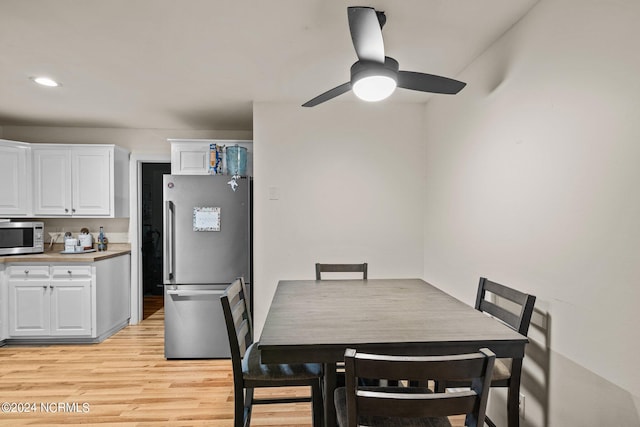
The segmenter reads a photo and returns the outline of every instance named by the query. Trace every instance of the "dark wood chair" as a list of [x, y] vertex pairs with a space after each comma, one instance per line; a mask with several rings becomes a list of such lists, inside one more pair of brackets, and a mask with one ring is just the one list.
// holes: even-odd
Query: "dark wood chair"
[[[360, 353], [352, 349], [347, 349], [345, 353], [346, 379], [346, 387], [337, 389], [334, 396], [339, 427], [371, 426], [451, 427], [447, 416], [467, 414], [466, 425], [473, 427], [483, 426], [491, 377], [496, 355], [488, 349], [482, 349], [477, 353], [446, 356], [396, 356]], [[464, 380], [471, 381], [471, 389], [462, 391], [435, 393], [427, 388], [419, 387], [368, 387], [359, 385], [358, 378], [390, 378], [398, 381], [413, 378], [427, 378], [433, 380]]]
[[[287, 364], [267, 365], [261, 363], [260, 351], [253, 339], [253, 332], [251, 318], [245, 296], [247, 295], [243, 279], [235, 280], [225, 291], [220, 299], [223, 309], [230, 344], [232, 368], [234, 383], [234, 427], [248, 427], [250, 423], [252, 404], [267, 404], [301, 402], [312, 402], [313, 427], [321, 427], [323, 420], [323, 402], [321, 389], [322, 369], [321, 364]], [[309, 386], [311, 390], [311, 397], [291, 397], [262, 399], [254, 398], [254, 389], [266, 387], [282, 387]]]
[[[497, 283], [481, 277], [479, 283], [475, 306], [477, 310], [484, 312], [501, 321], [524, 336], [528, 333], [536, 297]], [[508, 425], [513, 426], [519, 424], [519, 396], [522, 366], [522, 359], [501, 358], [496, 360], [491, 383], [491, 387], [507, 387], [507, 409]], [[448, 382], [444, 384], [438, 383], [438, 389], [441, 390], [445, 387], [455, 387], [463, 385]], [[494, 422], [487, 417], [485, 421], [490, 427], [495, 427]]]
[[[367, 279], [367, 275], [368, 263], [354, 264], [329, 264], [315, 263], [316, 276], [316, 280], [322, 280], [322, 273], [362, 273], [362, 279]], [[342, 386], [345, 384], [344, 373], [344, 366], [342, 362], [337, 362], [337, 382], [338, 386]]]
[[322, 280], [321, 273], [325, 272], [338, 273], [362, 273], [362, 279], [367, 279], [367, 271], [368, 265], [367, 263], [357, 264], [326, 264], [316, 263], [316, 280]]

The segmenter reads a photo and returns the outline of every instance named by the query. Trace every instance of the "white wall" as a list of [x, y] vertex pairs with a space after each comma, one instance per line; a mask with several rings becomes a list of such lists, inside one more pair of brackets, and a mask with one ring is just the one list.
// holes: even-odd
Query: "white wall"
[[426, 139], [425, 232], [424, 277], [471, 304], [480, 275], [538, 295], [537, 313], [547, 316], [544, 333], [533, 328], [534, 341], [525, 360], [526, 425], [589, 426], [639, 426], [640, 376], [636, 358], [640, 351], [637, 328], [640, 323], [640, 262], [640, 194], [637, 189], [640, 178], [640, 122], [636, 117], [640, 109], [640, 57], [638, 53], [640, 3], [636, 1], [542, 0], [525, 18], [458, 76], [469, 84], [456, 98], [438, 98], [429, 103], [425, 113]]
[[[421, 196], [424, 177], [424, 144], [421, 137], [421, 107], [417, 105], [393, 106], [334, 102], [313, 108], [302, 108], [298, 105], [261, 103], [254, 104], [254, 262], [255, 276], [254, 313], [257, 337], [260, 334], [278, 279], [314, 279], [316, 262], [369, 262], [369, 278], [384, 277], [423, 277], [423, 201]], [[269, 200], [270, 191], [279, 193], [278, 200]]]

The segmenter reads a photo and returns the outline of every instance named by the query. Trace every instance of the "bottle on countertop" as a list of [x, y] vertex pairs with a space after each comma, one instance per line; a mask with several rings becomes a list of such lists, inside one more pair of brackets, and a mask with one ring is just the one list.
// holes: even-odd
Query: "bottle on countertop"
[[105, 251], [106, 249], [104, 231], [103, 226], [100, 226], [98, 238], [98, 251]]

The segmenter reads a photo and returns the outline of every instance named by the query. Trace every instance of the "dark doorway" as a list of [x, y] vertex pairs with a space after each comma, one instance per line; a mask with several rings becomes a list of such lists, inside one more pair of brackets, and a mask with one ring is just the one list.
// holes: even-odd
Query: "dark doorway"
[[163, 281], [162, 277], [163, 267], [162, 249], [163, 233], [163, 175], [171, 173], [170, 163], [142, 163], [142, 170], [141, 198], [142, 246], [142, 259], [143, 309], [147, 304], [147, 297], [159, 297], [163, 295]]

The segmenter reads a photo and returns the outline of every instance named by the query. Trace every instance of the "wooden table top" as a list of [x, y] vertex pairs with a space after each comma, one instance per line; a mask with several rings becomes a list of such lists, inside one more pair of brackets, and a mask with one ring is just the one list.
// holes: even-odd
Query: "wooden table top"
[[482, 347], [488, 347], [500, 357], [523, 357], [527, 339], [500, 322], [489, 317], [420, 279], [325, 280], [279, 281], [259, 342], [264, 363], [323, 362], [327, 363], [343, 360], [344, 348], [351, 347], [362, 350], [416, 354], [442, 354], [475, 351]]

